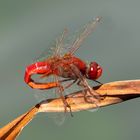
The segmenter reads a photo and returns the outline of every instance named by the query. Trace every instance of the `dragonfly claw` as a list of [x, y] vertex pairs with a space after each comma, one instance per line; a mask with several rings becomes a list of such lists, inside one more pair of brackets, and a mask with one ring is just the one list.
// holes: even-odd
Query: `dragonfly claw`
[[70, 114], [72, 118], [73, 116], [72, 112], [71, 107], [67, 102], [65, 99], [64, 104], [64, 112], [67, 113], [67, 108], [69, 108]]

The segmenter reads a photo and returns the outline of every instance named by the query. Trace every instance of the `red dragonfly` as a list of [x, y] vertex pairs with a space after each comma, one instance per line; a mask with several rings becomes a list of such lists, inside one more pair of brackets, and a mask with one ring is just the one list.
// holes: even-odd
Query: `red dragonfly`
[[[55, 45], [56, 45], [54, 53], [49, 57], [45, 59], [42, 61], [34, 63], [26, 67], [25, 75], [24, 79], [25, 81], [31, 88], [43, 90], [47, 90], [53, 88], [58, 88], [57, 92], [62, 100], [64, 104], [64, 108], [65, 112], [67, 111], [67, 107], [69, 108], [71, 113], [71, 109], [69, 105], [66, 101], [64, 96], [63, 93], [65, 89], [71, 87], [76, 81], [78, 85], [83, 87], [87, 89], [89, 94], [93, 97], [94, 102], [91, 102], [97, 104], [100, 99], [100, 95], [93, 90], [88, 83], [86, 79], [92, 80], [95, 81], [100, 77], [102, 73], [102, 69], [100, 65], [96, 62], [94, 61], [89, 64], [86, 64], [86, 62], [75, 56], [74, 55], [74, 54], [79, 48], [87, 36], [94, 30], [96, 26], [99, 22], [101, 18], [97, 17], [87, 25], [86, 26], [80, 35], [70, 44], [69, 45], [69, 49], [66, 53], [62, 54], [61, 55], [61, 50], [64, 46], [64, 39], [67, 33], [67, 30], [64, 30], [64, 31], [60, 38], [58, 38]], [[55, 80], [52, 82], [47, 82], [43, 83], [37, 82], [31, 77], [36, 74], [41, 75], [41, 77], [40, 78], [52, 76], [53, 75]], [[62, 83], [66, 81], [71, 81], [69, 84], [64, 87]], [[85, 100], [88, 101], [87, 97], [87, 93], [84, 93]], [[59, 80], [60, 77], [65, 79]]]

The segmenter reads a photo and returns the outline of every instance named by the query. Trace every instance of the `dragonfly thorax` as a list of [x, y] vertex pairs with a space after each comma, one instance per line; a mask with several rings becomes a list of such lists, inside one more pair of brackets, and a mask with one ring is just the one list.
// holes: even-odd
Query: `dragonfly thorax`
[[52, 68], [54, 72], [54, 74], [55, 74], [61, 77], [66, 78], [76, 79], [78, 78], [77, 73], [77, 71], [81, 73], [82, 75], [85, 74], [86, 68], [86, 63], [77, 57], [73, 56], [68, 56], [70, 57], [63, 57], [58, 61], [54, 63], [53, 64], [53, 68]]

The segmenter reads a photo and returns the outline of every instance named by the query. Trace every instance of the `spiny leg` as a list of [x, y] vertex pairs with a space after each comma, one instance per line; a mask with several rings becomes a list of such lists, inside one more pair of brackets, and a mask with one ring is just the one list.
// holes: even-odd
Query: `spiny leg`
[[[92, 100], [94, 101], [90, 102], [92, 101], [88, 101], [88, 102], [93, 103], [91, 102], [96, 103], [94, 104], [98, 107], [97, 103], [98, 103], [100, 99], [100, 95], [96, 92], [95, 91], [95, 90], [91, 88], [85, 78], [81, 73], [80, 71], [75, 65], [71, 64], [70, 67], [71, 65], [71, 69], [79, 79], [80, 83], [81, 81], [83, 85], [83, 87], [86, 89], [84, 90], [85, 92], [84, 95], [85, 100], [87, 101], [88, 99], [89, 98], [85, 98], [89, 95], [93, 97]], [[85, 90], [89, 90], [87, 91], [86, 92]]]
[[65, 90], [66, 89], [70, 87], [75, 83], [77, 82], [77, 79], [73, 80], [72, 82], [65, 86]]
[[[97, 86], [102, 86], [104, 84], [99, 81], [95, 80], [94, 80], [92, 80], [100, 85]], [[104, 93], [101, 97], [101, 100], [105, 99], [105, 98], [107, 94], [106, 92], [105, 95]]]
[[[107, 94], [101, 95], [100, 94], [96, 92], [97, 93], [97, 97], [98, 95], [101, 101], [103, 99], [107, 96], [105, 95]], [[87, 87], [83, 84], [83, 82], [79, 80], [77, 83], [79, 86]], [[102, 86], [104, 84], [99, 81], [95, 80], [94, 80], [92, 80], [100, 85], [97, 86]], [[91, 89], [93, 90], [92, 87]], [[94, 88], [94, 87], [93, 86], [93, 88]]]
[[[78, 85], [85, 88], [83, 91], [84, 93], [84, 98], [86, 102], [90, 103], [94, 102], [96, 105], [97, 99], [97, 95], [99, 99], [100, 98], [98, 94], [99, 93], [94, 92], [96, 93], [96, 99], [95, 96], [95, 95], [92, 94], [93, 90], [90, 86], [91, 89], [87, 88], [87, 87], [80, 79], [77, 83], [77, 85]], [[88, 100], [88, 96], [91, 97], [91, 96], [94, 97], [94, 98], [92, 98], [93, 101], [92, 102]], [[89, 91], [89, 95], [88, 93]], [[86, 90], [88, 91], [85, 91]]]
[[73, 117], [73, 116], [72, 112], [71, 107], [67, 102], [64, 95], [63, 96], [64, 88], [60, 83], [57, 76], [55, 74], [55, 78], [56, 82], [59, 82], [58, 91], [57, 92], [60, 96], [63, 102], [64, 106], [64, 111], [66, 114], [67, 110], [67, 106], [69, 108], [71, 116]]
[[95, 82], [99, 84], [99, 86], [103, 85], [104, 84], [99, 81], [95, 80], [92, 80]]

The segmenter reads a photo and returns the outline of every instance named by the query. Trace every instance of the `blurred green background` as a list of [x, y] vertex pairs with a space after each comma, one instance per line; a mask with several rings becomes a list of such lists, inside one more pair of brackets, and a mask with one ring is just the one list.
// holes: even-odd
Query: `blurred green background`
[[[103, 18], [96, 30], [83, 44], [81, 48], [77, 52], [77, 56], [80, 56], [84, 60], [88, 60], [90, 61], [95, 60], [103, 66], [104, 72], [100, 81], [104, 83], [107, 82], [119, 80], [135, 79], [139, 79], [140, 73], [140, 1], [136, 0], [75, 0], [0, 0], [0, 128], [13, 119], [25, 112], [37, 102], [33, 95], [34, 91], [26, 85], [23, 80], [24, 72], [26, 65], [30, 64], [34, 58], [35, 58], [48, 47], [50, 47], [50, 43], [63, 31], [64, 27], [68, 27], [71, 32], [81, 28], [86, 23], [96, 16], [102, 16]], [[65, 139], [70, 140], [74, 139], [85, 140], [85, 139], [92, 140], [98, 139], [111, 140], [126, 140], [139, 139], [140, 135], [140, 121], [139, 98], [120, 104], [103, 108], [94, 113], [84, 112], [75, 113], [73, 118], [69, 117], [67, 121], [62, 126], [58, 126], [53, 123], [51, 119], [47, 118], [47, 114], [38, 114], [34, 120], [28, 125], [25, 128], [18, 138], [20, 140], [28, 139], [29, 140], [42, 140], [46, 139], [54, 140], [59, 139], [63, 140]]]

